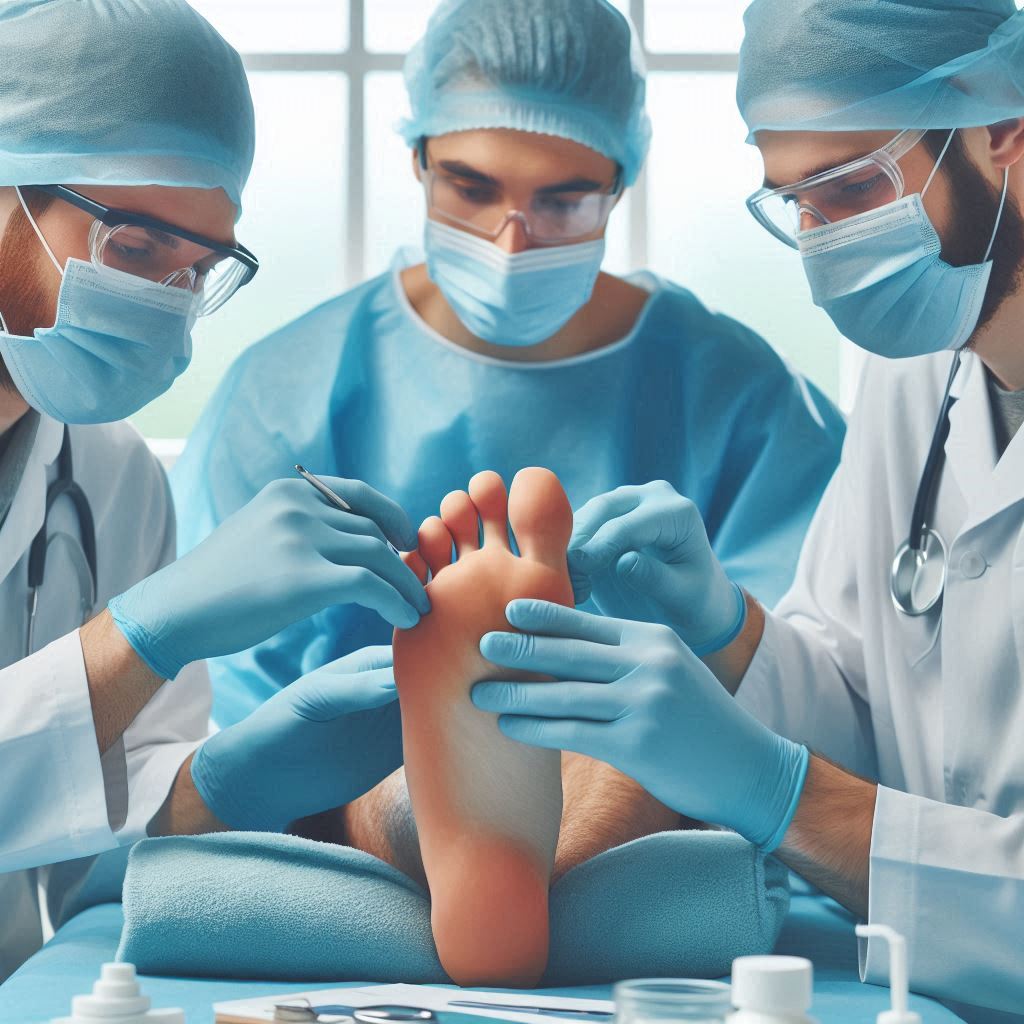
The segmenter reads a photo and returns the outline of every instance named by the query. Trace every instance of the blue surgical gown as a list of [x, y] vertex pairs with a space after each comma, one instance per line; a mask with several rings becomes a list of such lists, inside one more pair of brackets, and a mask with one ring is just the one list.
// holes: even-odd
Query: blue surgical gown
[[[839, 412], [810, 383], [790, 370], [762, 338], [730, 318], [710, 312], [687, 290], [644, 273], [633, 280], [651, 294], [631, 334], [616, 343], [581, 356], [544, 363], [514, 363], [475, 354], [442, 338], [418, 317], [406, 297], [396, 269], [324, 304], [242, 353], [205, 410], [173, 474], [181, 552], [189, 550], [273, 479], [292, 476], [297, 462], [316, 473], [362, 479], [403, 505], [414, 524], [437, 512], [441, 499], [483, 469], [495, 470], [508, 482], [525, 465], [547, 466], [561, 478], [574, 508], [616, 486], [665, 479], [699, 506], [714, 548], [730, 575], [769, 605], [789, 587], [808, 524], [838, 460], [845, 425]], [[233, 723], [299, 676], [364, 645], [390, 642], [391, 627], [375, 613], [353, 604], [330, 607], [245, 652], [211, 663], [215, 720], [222, 726]]]

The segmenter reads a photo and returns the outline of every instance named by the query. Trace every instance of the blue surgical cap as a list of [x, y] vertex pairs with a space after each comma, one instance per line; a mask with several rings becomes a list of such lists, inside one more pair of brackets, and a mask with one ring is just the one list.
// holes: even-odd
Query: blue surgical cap
[[425, 36], [408, 55], [404, 71], [413, 115], [400, 125], [400, 132], [412, 147], [419, 138], [472, 129], [505, 128], [563, 137], [593, 149], [622, 165], [625, 184], [633, 184], [644, 162], [650, 139], [650, 126], [645, 107], [645, 73], [641, 50], [629, 21], [605, 0], [443, 0], [431, 18]]
[[238, 208], [253, 159], [255, 127], [252, 103], [241, 59], [219, 34], [183, 0], [0, 0], [0, 185], [64, 184], [151, 185], [224, 189]]
[[854, 131], [977, 127], [1024, 115], [1024, 15], [1011, 0], [754, 0], [745, 15], [746, 33], [740, 56], [738, 103], [751, 135], [760, 130]]

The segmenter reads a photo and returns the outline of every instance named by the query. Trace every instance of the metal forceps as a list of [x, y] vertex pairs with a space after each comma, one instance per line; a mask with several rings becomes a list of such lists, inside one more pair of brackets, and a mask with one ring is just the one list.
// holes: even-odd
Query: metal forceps
[[440, 1024], [437, 1016], [429, 1009], [393, 1004], [385, 1004], [362, 1007], [339, 1005], [314, 1006], [304, 996], [293, 1001], [275, 1005], [274, 1024], [315, 1024], [330, 1019], [351, 1017], [360, 1024]]

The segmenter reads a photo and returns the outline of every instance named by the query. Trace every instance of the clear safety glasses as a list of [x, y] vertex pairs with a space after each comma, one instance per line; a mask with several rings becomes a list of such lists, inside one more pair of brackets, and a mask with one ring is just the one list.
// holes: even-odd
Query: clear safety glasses
[[491, 239], [497, 238], [511, 220], [519, 220], [529, 241], [542, 245], [572, 244], [586, 238], [604, 228], [622, 190], [621, 169], [617, 174], [611, 190], [593, 191], [559, 187], [550, 190], [540, 189], [530, 199], [528, 209], [512, 208], [499, 183], [482, 178], [464, 177], [444, 169], [436, 170], [427, 166], [425, 141], [420, 142], [421, 177], [425, 188], [428, 208], [446, 222]]
[[252, 280], [259, 268], [259, 260], [242, 245], [228, 246], [151, 217], [107, 207], [61, 185], [31, 186], [38, 191], [62, 200], [91, 215], [94, 219], [89, 235], [90, 256], [97, 269], [110, 269], [135, 276], [143, 280], [192, 291], [197, 296], [197, 315], [206, 316], [217, 310], [241, 288]]
[[793, 248], [798, 248], [797, 236], [802, 231], [845, 220], [904, 198], [905, 183], [898, 161], [924, 138], [926, 131], [914, 129], [902, 132], [889, 143], [867, 156], [847, 163], [794, 184], [774, 189], [762, 188], [747, 199], [747, 207], [758, 222], [777, 238]]

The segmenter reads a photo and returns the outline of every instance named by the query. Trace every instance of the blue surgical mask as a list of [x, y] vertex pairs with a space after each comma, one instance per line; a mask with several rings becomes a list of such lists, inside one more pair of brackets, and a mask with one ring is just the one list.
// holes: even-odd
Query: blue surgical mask
[[868, 212], [798, 234], [798, 243], [815, 304], [823, 308], [843, 335], [867, 351], [890, 358], [902, 358], [960, 348], [968, 342], [978, 325], [993, 265], [989, 257], [1003, 211], [1001, 204], [989, 248], [982, 263], [955, 268], [941, 259], [941, 241], [923, 205], [923, 196], [931, 182], [930, 178], [923, 191]]
[[70, 258], [63, 270], [29, 213], [33, 227], [62, 277], [54, 327], [35, 330], [32, 338], [9, 334], [0, 314], [0, 355], [23, 398], [35, 409], [63, 423], [88, 424], [117, 421], [135, 413], [164, 392], [187, 367], [191, 358], [191, 331], [196, 318], [196, 296], [191, 291], [148, 282], [137, 277]]
[[562, 246], [533, 249], [510, 254], [486, 240], [429, 219], [426, 224], [425, 243], [428, 273], [465, 327], [477, 337], [496, 345], [533, 346], [553, 336], [586, 304], [592, 293], [605, 252], [604, 239]]

